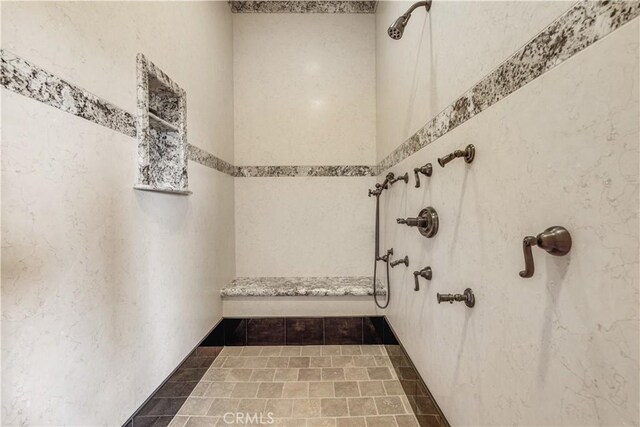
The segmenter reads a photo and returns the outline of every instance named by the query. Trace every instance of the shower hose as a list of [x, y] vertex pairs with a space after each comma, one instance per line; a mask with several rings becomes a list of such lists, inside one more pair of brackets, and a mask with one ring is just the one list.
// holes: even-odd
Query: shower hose
[[[381, 309], [385, 309], [389, 305], [390, 299], [390, 288], [389, 253], [383, 258], [381, 259], [379, 255], [379, 205], [380, 193], [376, 197], [376, 205], [375, 228], [375, 246], [374, 263], [373, 286], [374, 301], [377, 307]], [[377, 285], [376, 286], [377, 278], [377, 262], [380, 260], [384, 260], [386, 265], [387, 279], [387, 289], [386, 302], [383, 306], [378, 302]]]

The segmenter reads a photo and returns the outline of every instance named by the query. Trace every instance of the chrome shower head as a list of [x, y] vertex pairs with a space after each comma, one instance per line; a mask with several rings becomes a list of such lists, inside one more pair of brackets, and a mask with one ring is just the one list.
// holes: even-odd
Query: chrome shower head
[[407, 23], [411, 15], [407, 14], [408, 15], [403, 15], [398, 18], [388, 29], [388, 33], [389, 37], [395, 40], [399, 40], [402, 36]]
[[426, 1], [421, 1], [414, 4], [408, 9], [406, 13], [399, 17], [388, 29], [388, 33], [389, 37], [395, 40], [399, 40], [403, 35], [404, 31], [413, 11], [418, 7], [425, 6], [427, 12], [430, 11], [432, 0]]

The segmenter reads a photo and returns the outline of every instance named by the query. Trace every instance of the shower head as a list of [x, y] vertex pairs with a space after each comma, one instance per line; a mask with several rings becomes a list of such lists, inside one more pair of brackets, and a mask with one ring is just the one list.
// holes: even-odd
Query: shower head
[[431, 6], [432, 0], [422, 1], [415, 3], [408, 9], [406, 13], [399, 17], [388, 29], [388, 33], [389, 37], [395, 40], [399, 40], [403, 35], [406, 26], [410, 18], [413, 11], [418, 7], [425, 6], [426, 10], [429, 11]]
[[395, 40], [399, 40], [402, 36], [407, 23], [411, 15], [401, 15], [388, 29], [388, 36]]

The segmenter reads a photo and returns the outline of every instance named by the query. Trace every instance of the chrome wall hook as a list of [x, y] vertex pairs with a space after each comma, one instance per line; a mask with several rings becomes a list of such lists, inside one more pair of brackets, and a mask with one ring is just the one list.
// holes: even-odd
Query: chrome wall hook
[[463, 302], [469, 307], [474, 307], [475, 303], [475, 298], [473, 293], [471, 289], [467, 288], [462, 294], [443, 294], [437, 293], [437, 301], [439, 305], [442, 302], [448, 302], [452, 304], [454, 301]]
[[473, 144], [466, 145], [465, 151], [460, 150], [456, 150], [452, 153], [440, 158], [438, 158], [438, 162], [440, 166], [444, 168], [446, 164], [450, 162], [456, 158], [463, 157], [466, 163], [469, 164], [474, 160], [475, 156], [475, 148]]
[[414, 278], [414, 291], [419, 291], [419, 277], [421, 277], [427, 280], [431, 280], [432, 278], [432, 270], [430, 266], [428, 266], [423, 269], [419, 271], [415, 271], [413, 272]]
[[410, 226], [417, 227], [419, 232], [425, 237], [430, 238], [437, 234], [439, 223], [438, 215], [433, 207], [428, 207], [421, 210], [417, 218], [398, 218], [396, 223]]
[[408, 256], [405, 256], [404, 258], [393, 261], [389, 265], [393, 268], [398, 265], [401, 264], [405, 264], [406, 267], [410, 266], [409, 265], [409, 260]]
[[420, 181], [419, 174], [421, 173], [428, 177], [431, 177], [433, 171], [432, 164], [430, 163], [426, 163], [426, 164], [418, 168], [414, 168], [415, 182], [416, 180], [415, 187], [415, 188], [419, 188], [420, 186]]
[[523, 240], [523, 248], [525, 263], [525, 270], [519, 272], [520, 277], [525, 278], [529, 278], [533, 276], [535, 269], [531, 246], [537, 246], [543, 249], [553, 256], [563, 256], [570, 252], [572, 245], [572, 239], [568, 230], [561, 226], [553, 226], [548, 228], [536, 236], [526, 236]]

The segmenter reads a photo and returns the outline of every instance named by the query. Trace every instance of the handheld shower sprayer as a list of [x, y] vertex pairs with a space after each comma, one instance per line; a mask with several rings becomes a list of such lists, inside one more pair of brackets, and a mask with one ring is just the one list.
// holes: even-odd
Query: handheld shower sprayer
[[392, 24], [390, 26], [387, 31], [390, 38], [395, 40], [399, 40], [403, 35], [404, 31], [413, 11], [417, 8], [423, 6], [426, 8], [427, 12], [429, 12], [431, 7], [432, 1], [428, 0], [429, 1], [420, 1], [414, 4], [401, 16]]
[[[396, 182], [401, 181], [408, 183], [409, 179], [409, 173], [396, 177], [394, 173], [389, 172], [382, 183], [376, 183], [374, 189], [369, 189], [368, 194], [369, 197], [376, 196], [375, 233], [375, 248], [374, 261], [373, 284], [373, 293], [374, 301], [377, 307], [384, 309], [389, 305], [391, 294], [389, 283], [390, 274], [389, 270], [390, 266], [393, 267], [398, 263], [393, 264], [390, 258], [393, 253], [393, 248], [389, 249], [386, 254], [381, 256], [379, 247], [380, 241], [379, 230], [380, 216], [379, 214], [380, 196], [385, 189], [387, 189]], [[387, 288], [386, 301], [384, 305], [378, 303], [377, 280], [377, 265], [378, 261], [382, 261], [386, 264]], [[405, 261], [401, 261], [408, 266], [408, 257]]]

